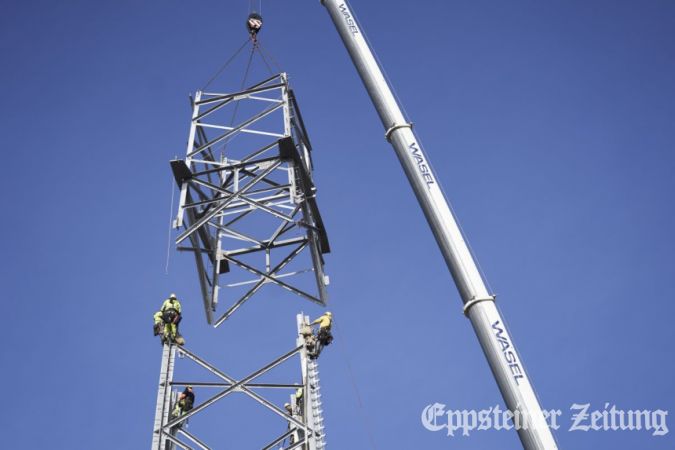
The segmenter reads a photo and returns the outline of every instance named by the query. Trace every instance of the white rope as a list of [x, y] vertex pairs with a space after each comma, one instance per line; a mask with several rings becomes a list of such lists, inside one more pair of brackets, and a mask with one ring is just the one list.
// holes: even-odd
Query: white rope
[[166, 276], [169, 274], [169, 269], [171, 244], [171, 234], [173, 217], [174, 201], [175, 192], [174, 181], [171, 177], [171, 205], [169, 219], [168, 237], [167, 244], [166, 260], [165, 271]]

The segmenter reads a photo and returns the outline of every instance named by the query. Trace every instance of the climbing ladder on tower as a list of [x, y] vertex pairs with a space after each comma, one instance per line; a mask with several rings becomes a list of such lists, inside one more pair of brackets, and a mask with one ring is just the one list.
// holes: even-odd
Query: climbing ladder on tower
[[309, 450], [323, 450], [326, 446], [324, 428], [323, 410], [320, 389], [320, 382], [318, 364], [318, 359], [314, 359], [310, 358], [308, 349], [304, 346], [305, 340], [304, 335], [307, 329], [310, 325], [309, 317], [303, 314], [297, 315], [298, 333], [298, 344], [303, 346], [303, 350], [301, 353], [301, 363], [303, 374], [303, 381], [306, 400], [303, 412], [308, 428], [313, 429], [315, 433], [309, 444]]
[[323, 420], [323, 413], [320, 389], [320, 383], [317, 359], [310, 359], [308, 362], [308, 382], [309, 386], [312, 421], [314, 425], [314, 429], [319, 435], [316, 440], [316, 450], [322, 450], [325, 448], [325, 440]]

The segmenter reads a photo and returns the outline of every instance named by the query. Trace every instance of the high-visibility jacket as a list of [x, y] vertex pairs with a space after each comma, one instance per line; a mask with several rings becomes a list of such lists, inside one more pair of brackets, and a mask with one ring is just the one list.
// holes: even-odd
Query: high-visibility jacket
[[193, 407], [195, 397], [194, 394], [186, 389], [180, 396], [179, 399], [178, 403], [183, 411], [188, 411], [192, 409]]
[[180, 302], [176, 299], [169, 299], [165, 300], [161, 308], [161, 312], [164, 312], [170, 309], [175, 309], [180, 315], [181, 311], [181, 306]]
[[329, 328], [331, 327], [332, 319], [330, 315], [329, 317], [326, 313], [318, 318], [313, 322], [312, 321], [312, 325], [317, 324], [319, 324], [320, 328]]

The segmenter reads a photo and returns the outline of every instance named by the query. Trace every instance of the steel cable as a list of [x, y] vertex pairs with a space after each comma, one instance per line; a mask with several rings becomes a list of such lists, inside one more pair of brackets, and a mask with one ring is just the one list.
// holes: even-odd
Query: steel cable
[[239, 48], [218, 70], [200, 90], [203, 91], [219, 76], [239, 54], [250, 41], [250, 37], [247, 37], [243, 44]]
[[258, 53], [260, 56], [263, 62], [268, 70], [270, 75], [274, 75], [274, 73], [272, 69], [266, 59], [262, 51], [262, 49], [259, 42], [258, 42], [256, 46], [255, 46], [258, 51]]
[[259, 52], [261, 56], [267, 65], [267, 58], [265, 58], [265, 53], [267, 56], [278, 71], [279, 73], [283, 72], [283, 69], [274, 57], [271, 52], [267, 51], [266, 49], [262, 47], [260, 41], [258, 42]]
[[[343, 339], [337, 339], [340, 344], [338, 347], [340, 348], [340, 352], [347, 368], [354, 393], [356, 397], [358, 406], [361, 413], [361, 419], [369, 439], [370, 446], [373, 450], [377, 450], [371, 424], [368, 418], [368, 416], [365, 410], [364, 405], [351, 365], [349, 358], [347, 354], [348, 351], [346, 343]], [[336, 331], [338, 331], [337, 321], [333, 320]], [[338, 335], [345, 337], [340, 331]]]

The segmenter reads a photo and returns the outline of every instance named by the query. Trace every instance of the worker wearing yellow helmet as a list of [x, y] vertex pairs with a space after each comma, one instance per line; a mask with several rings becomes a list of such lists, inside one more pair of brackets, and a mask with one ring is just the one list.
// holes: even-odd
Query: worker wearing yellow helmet
[[171, 293], [169, 297], [164, 301], [162, 305], [161, 310], [163, 312], [170, 310], [175, 310], [176, 313], [179, 314], [181, 313], [181, 305], [177, 298], [175, 293]]
[[330, 331], [332, 323], [332, 313], [330, 312], [326, 312], [321, 316], [314, 321], [313, 321], [311, 325], [313, 326], [318, 324], [320, 330], [322, 329], [326, 329]]
[[303, 388], [298, 388], [294, 396], [295, 407], [298, 415], [302, 416], [304, 413], [304, 392]]
[[310, 356], [313, 359], [319, 356], [320, 353], [324, 346], [330, 345], [333, 340], [333, 337], [331, 333], [332, 319], [332, 312], [326, 312], [321, 316], [311, 323], [311, 326], [319, 325], [319, 329], [317, 333], [317, 339], [320, 345], [314, 350]]
[[[185, 341], [178, 332], [178, 325], [182, 318], [182, 308], [180, 303], [177, 298], [175, 293], [171, 293], [168, 299], [164, 301], [159, 311], [154, 316], [155, 330], [155, 334], [160, 334], [163, 342], [174, 342], [183, 345]], [[162, 331], [161, 327], [162, 322], [164, 326]]]

